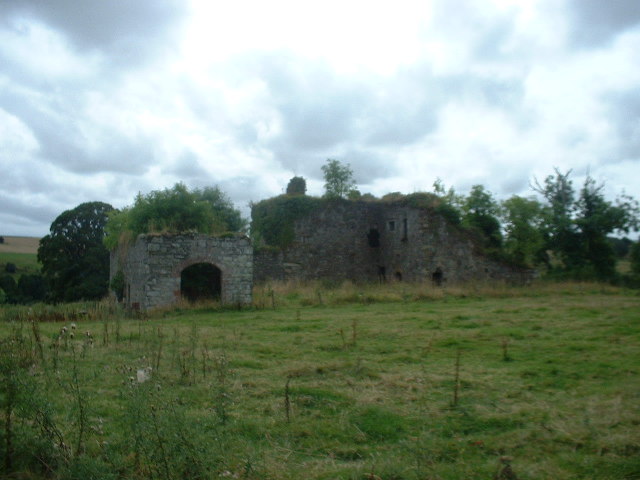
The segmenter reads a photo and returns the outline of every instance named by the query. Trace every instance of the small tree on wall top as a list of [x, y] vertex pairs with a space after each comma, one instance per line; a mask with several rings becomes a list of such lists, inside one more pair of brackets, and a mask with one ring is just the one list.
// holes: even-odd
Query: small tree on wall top
[[356, 183], [353, 177], [353, 172], [348, 164], [343, 164], [339, 161], [334, 159], [328, 159], [325, 165], [321, 166], [325, 183], [325, 198], [347, 198], [352, 192], [356, 191]]
[[295, 176], [289, 180], [286, 190], [286, 195], [306, 195], [306, 181], [303, 177]]

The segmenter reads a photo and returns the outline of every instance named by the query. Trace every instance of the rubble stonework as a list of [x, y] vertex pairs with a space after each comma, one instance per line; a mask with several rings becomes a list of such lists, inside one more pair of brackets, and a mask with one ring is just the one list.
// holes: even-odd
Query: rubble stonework
[[401, 280], [413, 282], [432, 281], [439, 284], [487, 280], [500, 280], [521, 284], [531, 280], [534, 272], [490, 259], [482, 254], [469, 235], [432, 210], [395, 203], [352, 201], [331, 201], [294, 223], [294, 243], [283, 249], [262, 249], [254, 254], [254, 278], [257, 283], [271, 279], [284, 280], [309, 280], [325, 278], [338, 280], [367, 281]]
[[132, 245], [123, 245], [111, 253], [110, 275], [112, 279], [119, 270], [123, 272], [125, 280], [124, 301], [129, 308], [145, 310], [169, 305], [181, 300], [181, 274], [186, 267], [201, 263], [210, 264], [218, 268], [221, 274], [221, 303], [234, 305], [251, 304], [252, 300], [253, 270], [253, 250], [250, 240], [246, 236], [216, 237], [200, 234], [160, 235], [140, 235]]

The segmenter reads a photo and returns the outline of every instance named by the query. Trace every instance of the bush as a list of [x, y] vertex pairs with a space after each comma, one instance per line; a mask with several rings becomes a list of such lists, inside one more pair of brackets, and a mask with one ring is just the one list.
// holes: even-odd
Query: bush
[[22, 275], [19, 280], [17, 286], [17, 302], [24, 304], [39, 302], [44, 300], [47, 292], [46, 286], [43, 276], [36, 274], [29, 275]]
[[5, 272], [9, 273], [10, 274], [15, 274], [17, 270], [17, 268], [15, 264], [13, 263], [6, 263], [5, 268]]
[[139, 194], [136, 198], [133, 206], [111, 213], [106, 228], [105, 246], [110, 249], [116, 248], [123, 239], [135, 239], [139, 234], [154, 233], [169, 233], [173, 234], [191, 232], [197, 232], [207, 234], [218, 234], [231, 231], [237, 232], [245, 230], [246, 222], [230, 200], [218, 187], [190, 190], [183, 183], [178, 183], [173, 188], [153, 191], [145, 195]]
[[305, 195], [307, 189], [306, 184], [306, 180], [302, 177], [295, 176], [288, 183], [286, 191], [287, 195]]
[[5, 303], [14, 303], [13, 300], [17, 292], [17, 285], [13, 277], [9, 274], [5, 274], [0, 276], [0, 289], [4, 290], [5, 296]]

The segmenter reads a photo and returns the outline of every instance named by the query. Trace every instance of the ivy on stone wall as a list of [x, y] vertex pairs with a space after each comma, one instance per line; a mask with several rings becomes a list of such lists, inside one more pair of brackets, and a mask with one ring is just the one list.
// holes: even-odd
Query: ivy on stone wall
[[[284, 249], [291, 245], [295, 238], [294, 226], [296, 221], [331, 202], [350, 202], [354, 200], [321, 198], [299, 195], [281, 195], [252, 204], [252, 214], [251, 235], [254, 240], [254, 247], [261, 249]], [[444, 217], [448, 222], [456, 226], [460, 226], [460, 214], [458, 210], [437, 195], [425, 192], [418, 192], [406, 195], [395, 192], [378, 199], [372, 196], [356, 200], [371, 202], [392, 203], [404, 205], [414, 208], [429, 209]]]
[[276, 197], [261, 201], [252, 205], [252, 216], [251, 233], [256, 247], [269, 246], [284, 249], [293, 243], [295, 233], [294, 229], [295, 221], [305, 217], [325, 204], [328, 200], [302, 195], [281, 195]]

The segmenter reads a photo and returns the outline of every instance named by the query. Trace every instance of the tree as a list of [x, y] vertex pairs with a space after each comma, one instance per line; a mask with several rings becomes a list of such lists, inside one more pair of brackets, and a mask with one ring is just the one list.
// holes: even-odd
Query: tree
[[307, 189], [306, 185], [306, 181], [303, 177], [295, 176], [289, 180], [286, 190], [286, 195], [305, 195]]
[[96, 300], [102, 298], [107, 292], [109, 272], [109, 253], [103, 243], [108, 215], [114, 209], [111, 205], [101, 202], [90, 202], [81, 204], [75, 208], [64, 212], [53, 221], [50, 228], [50, 233], [41, 239], [38, 251], [38, 259], [42, 266], [42, 272], [49, 289], [49, 300], [56, 302], [66, 302], [82, 300]]
[[322, 166], [323, 175], [325, 182], [325, 198], [347, 198], [351, 192], [356, 189], [356, 183], [353, 177], [353, 172], [348, 164], [345, 165], [334, 159], [328, 159], [325, 165]]
[[202, 201], [209, 205], [213, 218], [211, 223], [212, 227], [212, 233], [233, 232], [240, 232], [246, 230], [248, 222], [234, 206], [232, 202], [229, 198], [217, 185], [213, 187], [206, 187], [202, 189], [196, 189], [193, 193], [197, 202]]
[[439, 202], [435, 207], [436, 211], [451, 223], [457, 225], [461, 224], [462, 218], [462, 210], [464, 202], [465, 201], [463, 196], [456, 193], [454, 187], [449, 187], [448, 191], [440, 178], [436, 178], [433, 184], [433, 193], [438, 197]]
[[576, 206], [577, 217], [575, 222], [579, 232], [581, 251], [585, 264], [592, 268], [598, 278], [604, 279], [611, 278], [615, 275], [616, 256], [608, 236], [612, 232], [621, 232], [628, 233], [629, 229], [637, 227], [637, 203], [628, 197], [618, 198], [616, 206], [605, 199], [603, 192], [604, 184], [598, 185], [592, 177], [588, 175], [581, 190]]
[[514, 195], [501, 203], [501, 214], [503, 221], [505, 236], [504, 244], [505, 252], [512, 261], [518, 264], [531, 267], [538, 263], [544, 242], [541, 231], [542, 219], [542, 205], [534, 198], [525, 198]]
[[616, 257], [608, 237], [612, 233], [627, 232], [638, 229], [638, 204], [633, 198], [623, 195], [615, 199], [615, 204], [605, 199], [603, 191], [604, 185], [598, 185], [591, 176], [587, 176], [577, 199], [569, 176], [571, 172], [563, 174], [556, 169], [555, 176], [548, 176], [542, 186], [537, 181], [533, 189], [542, 194], [546, 201], [543, 211], [544, 222], [543, 231], [546, 250], [550, 251], [560, 264], [556, 269], [584, 278], [591, 277], [602, 279], [611, 279], [615, 274]]
[[463, 210], [463, 216], [462, 221], [463, 225], [478, 230], [482, 235], [486, 246], [493, 249], [500, 249], [502, 245], [502, 236], [500, 228], [500, 223], [497, 217], [499, 212], [498, 205], [493, 198], [492, 194], [486, 190], [482, 185], [474, 185], [465, 200], [462, 206]]
[[[546, 202], [542, 212], [544, 220], [542, 230], [545, 247], [545, 251], [552, 252], [555, 260], [559, 262], [564, 270], [571, 270], [577, 268], [581, 262], [578, 250], [579, 239], [576, 226], [573, 220], [575, 194], [572, 183], [569, 178], [571, 171], [562, 174], [556, 167], [554, 175], [550, 175], [545, 178], [543, 186], [536, 179], [533, 188], [536, 192], [542, 195]], [[552, 267], [550, 258], [545, 256], [544, 261], [548, 267]]]
[[223, 192], [217, 186], [191, 191], [182, 182], [169, 189], [153, 191], [145, 195], [138, 194], [133, 206], [111, 214], [106, 228], [107, 232], [105, 243], [109, 249], [114, 249], [123, 238], [134, 238], [141, 234], [154, 232], [173, 233], [196, 232], [209, 234], [243, 230], [246, 226], [246, 222]]

